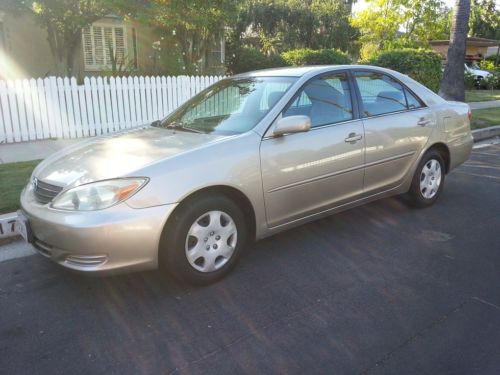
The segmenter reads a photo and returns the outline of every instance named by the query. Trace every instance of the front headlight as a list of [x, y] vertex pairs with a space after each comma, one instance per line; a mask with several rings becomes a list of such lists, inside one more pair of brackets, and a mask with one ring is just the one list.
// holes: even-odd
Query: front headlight
[[78, 211], [90, 211], [104, 209], [112, 206], [129, 198], [147, 183], [148, 179], [144, 178], [121, 178], [90, 183], [73, 188], [66, 191], [54, 199], [51, 207], [58, 209]]

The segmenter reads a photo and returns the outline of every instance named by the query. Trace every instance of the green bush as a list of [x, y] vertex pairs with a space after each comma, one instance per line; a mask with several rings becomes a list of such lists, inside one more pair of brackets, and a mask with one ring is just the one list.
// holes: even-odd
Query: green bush
[[491, 56], [479, 62], [479, 66], [483, 69], [485, 70], [492, 71], [500, 72], [500, 63], [499, 65], [495, 65], [495, 60], [496, 56]]
[[250, 47], [242, 47], [235, 50], [233, 54], [229, 59], [227, 67], [228, 73], [232, 74], [236, 74], [249, 71], [277, 67], [286, 66], [285, 61], [278, 55], [267, 56], [257, 49]]
[[486, 88], [491, 90], [495, 89], [500, 88], [500, 73], [495, 72], [483, 78], [482, 82]]
[[495, 70], [495, 66], [494, 62], [487, 60], [483, 60], [479, 62], [479, 67], [484, 70], [491, 71]]
[[286, 63], [293, 66], [312, 65], [324, 65], [347, 64], [352, 63], [346, 53], [336, 49], [322, 49], [318, 50], [306, 49], [296, 49], [288, 51], [282, 53], [281, 56]]
[[476, 77], [475, 75], [467, 71], [464, 73], [464, 77], [465, 89], [467, 90], [471, 90], [477, 88], [477, 84]]
[[440, 55], [432, 51], [420, 49], [411, 49], [403, 49], [387, 51], [383, 51], [374, 58], [368, 61], [369, 64], [391, 69], [407, 75], [426, 86], [430, 89], [436, 92], [439, 90], [440, 83], [442, 78], [441, 61]]
[[497, 61], [497, 58], [496, 53], [485, 58], [485, 60], [490, 62], [494, 64], [497, 68], [500, 68], [500, 58], [497, 65], [496, 63]]

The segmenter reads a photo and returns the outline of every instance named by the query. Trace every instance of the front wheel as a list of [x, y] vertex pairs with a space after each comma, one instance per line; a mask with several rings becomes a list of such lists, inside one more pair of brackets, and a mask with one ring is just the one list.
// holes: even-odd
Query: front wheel
[[247, 232], [245, 221], [241, 210], [233, 201], [222, 195], [205, 196], [186, 202], [174, 213], [174, 217], [169, 222], [165, 232], [160, 251], [160, 260], [170, 273], [182, 280], [193, 284], [202, 285], [211, 283], [225, 276], [236, 263], [241, 249], [246, 242]]
[[445, 177], [445, 169], [442, 156], [437, 151], [431, 150], [424, 155], [415, 172], [410, 190], [408, 194], [413, 205], [417, 207], [427, 207], [435, 203], [442, 191]]

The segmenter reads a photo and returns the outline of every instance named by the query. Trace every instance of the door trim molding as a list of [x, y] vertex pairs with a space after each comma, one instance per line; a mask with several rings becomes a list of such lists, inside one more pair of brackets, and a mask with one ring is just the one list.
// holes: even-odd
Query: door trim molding
[[328, 178], [333, 177], [365, 168], [404, 158], [414, 155], [416, 151], [406, 152], [406, 153], [382, 159], [372, 162], [349, 168], [315, 177], [314, 177], [285, 185], [268, 190], [267, 193], [273, 193], [279, 191], [314, 182], [322, 180]]
[[338, 171], [307, 179], [285, 185], [275, 188], [268, 190], [268, 193], [271, 193], [298, 186], [318, 181], [328, 178], [333, 177], [358, 170], [364, 168], [364, 165], [357, 166]]
[[404, 158], [411, 156], [412, 156], [417, 152], [413, 151], [412, 151], [382, 159], [380, 159], [369, 163], [365, 163], [363, 167], [370, 167], [385, 163]]

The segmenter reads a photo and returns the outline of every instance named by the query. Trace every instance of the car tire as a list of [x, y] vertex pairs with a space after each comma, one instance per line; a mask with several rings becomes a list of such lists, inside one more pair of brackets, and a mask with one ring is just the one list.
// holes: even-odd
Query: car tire
[[160, 265], [166, 268], [167, 272], [179, 280], [195, 285], [207, 285], [216, 281], [228, 274], [235, 265], [247, 240], [247, 226], [241, 208], [230, 199], [223, 195], [215, 195], [211, 194], [198, 197], [184, 202], [175, 210], [164, 231], [160, 247]]
[[413, 177], [411, 186], [408, 195], [410, 204], [418, 208], [424, 208], [433, 205], [439, 197], [443, 189], [445, 177], [445, 165], [441, 154], [435, 150], [429, 150], [422, 158], [418, 165]]

